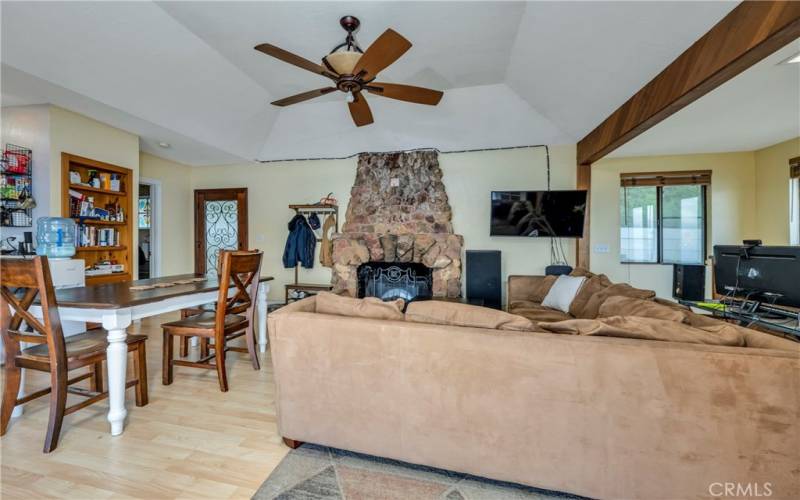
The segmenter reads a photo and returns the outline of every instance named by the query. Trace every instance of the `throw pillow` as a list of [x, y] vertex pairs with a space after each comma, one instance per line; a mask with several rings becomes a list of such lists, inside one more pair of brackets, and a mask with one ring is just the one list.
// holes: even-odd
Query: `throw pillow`
[[493, 309], [479, 306], [452, 302], [429, 300], [411, 302], [406, 309], [405, 317], [406, 321], [414, 322], [490, 329], [524, 331], [538, 331], [530, 320], [524, 317]]
[[382, 301], [378, 298], [372, 297], [361, 299], [337, 295], [329, 292], [321, 292], [316, 297], [316, 312], [323, 314], [331, 314], [345, 316], [377, 319], [402, 321], [404, 302], [402, 299], [386, 302]]
[[569, 313], [571, 303], [576, 296], [586, 280], [586, 277], [575, 277], [564, 275], [560, 275], [557, 279], [547, 294], [542, 302], [543, 306], [563, 311]]

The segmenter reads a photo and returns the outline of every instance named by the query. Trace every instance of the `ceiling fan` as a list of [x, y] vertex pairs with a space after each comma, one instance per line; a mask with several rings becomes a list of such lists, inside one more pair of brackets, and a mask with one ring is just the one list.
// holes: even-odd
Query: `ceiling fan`
[[338, 90], [346, 93], [349, 110], [355, 123], [359, 127], [373, 123], [373, 116], [362, 91], [381, 96], [419, 104], [436, 105], [443, 96], [443, 92], [415, 86], [387, 83], [375, 81], [377, 74], [400, 58], [413, 45], [394, 30], [388, 29], [380, 36], [364, 51], [358, 46], [353, 34], [361, 24], [355, 16], [345, 16], [340, 19], [340, 25], [348, 32], [344, 42], [336, 47], [326, 56], [322, 58], [322, 66], [271, 44], [263, 43], [254, 48], [259, 51], [288, 63], [331, 79], [335, 85], [301, 93], [272, 102], [275, 106], [287, 106], [318, 97]]

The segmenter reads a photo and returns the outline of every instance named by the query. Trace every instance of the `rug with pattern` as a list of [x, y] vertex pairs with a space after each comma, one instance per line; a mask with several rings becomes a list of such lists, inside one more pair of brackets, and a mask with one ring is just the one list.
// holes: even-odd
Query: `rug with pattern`
[[304, 444], [288, 454], [253, 496], [253, 500], [409, 500], [521, 500], [563, 498], [578, 499], [583, 497], [503, 482], [336, 449], [308, 444]]

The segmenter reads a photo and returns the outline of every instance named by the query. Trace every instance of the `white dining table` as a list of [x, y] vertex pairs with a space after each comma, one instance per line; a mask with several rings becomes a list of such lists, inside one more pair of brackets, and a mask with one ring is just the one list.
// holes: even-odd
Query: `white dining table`
[[[143, 280], [129, 281], [56, 290], [56, 296], [60, 318], [67, 321], [98, 323], [107, 331], [107, 370], [109, 401], [108, 419], [112, 436], [123, 434], [127, 412], [125, 404], [125, 393], [127, 362], [127, 328], [136, 320], [178, 310], [215, 302], [218, 298], [219, 284], [216, 278], [199, 274], [186, 274]], [[269, 282], [274, 278], [261, 276], [256, 299], [257, 315], [256, 328], [260, 353], [267, 349], [267, 297], [269, 290]], [[135, 286], [171, 283], [195, 278], [206, 278], [201, 281], [144, 290], [130, 289]], [[32, 305], [30, 312], [41, 319], [41, 308]]]

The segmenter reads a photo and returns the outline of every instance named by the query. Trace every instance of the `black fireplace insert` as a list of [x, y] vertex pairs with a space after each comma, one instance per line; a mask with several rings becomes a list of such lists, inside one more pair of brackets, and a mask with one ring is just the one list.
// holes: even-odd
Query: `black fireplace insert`
[[433, 286], [433, 270], [420, 263], [401, 263], [369, 262], [360, 265], [357, 270], [358, 288], [358, 298], [377, 297], [383, 300], [390, 300], [401, 298], [407, 301], [431, 299]]

